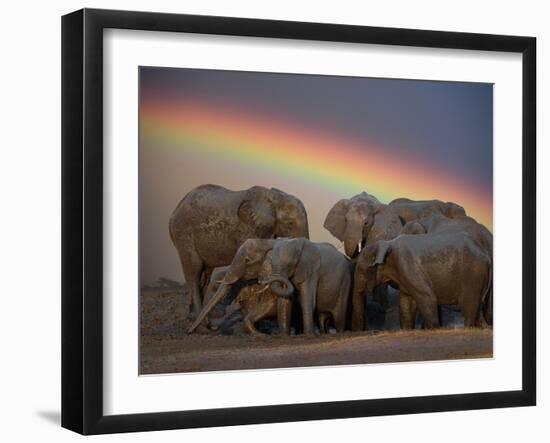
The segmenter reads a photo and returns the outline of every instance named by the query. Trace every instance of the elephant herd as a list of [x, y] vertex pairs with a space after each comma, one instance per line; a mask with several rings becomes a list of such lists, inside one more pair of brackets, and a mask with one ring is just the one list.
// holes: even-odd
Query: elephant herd
[[277, 320], [279, 335], [289, 335], [298, 316], [304, 334], [326, 333], [332, 327], [339, 333], [347, 329], [355, 331], [368, 329], [365, 313], [366, 295], [376, 290], [383, 301], [389, 284], [399, 290], [399, 312], [401, 329], [414, 328], [417, 312], [421, 314], [425, 328], [440, 327], [438, 306], [442, 304], [455, 305], [462, 311], [465, 327], [492, 325], [492, 233], [468, 215], [461, 206], [436, 200], [418, 201], [400, 198], [385, 204], [366, 192], [337, 202], [326, 216], [324, 227], [344, 245], [345, 255], [331, 244], [310, 241], [307, 214], [300, 199], [277, 189], [257, 186], [241, 191], [232, 191], [216, 185], [203, 185], [189, 192], [174, 210], [169, 225], [171, 239], [178, 252], [187, 285], [192, 324], [187, 332], [194, 332], [206, 319], [211, 330], [225, 330], [242, 319], [245, 332], [258, 335], [257, 323], [265, 319]]

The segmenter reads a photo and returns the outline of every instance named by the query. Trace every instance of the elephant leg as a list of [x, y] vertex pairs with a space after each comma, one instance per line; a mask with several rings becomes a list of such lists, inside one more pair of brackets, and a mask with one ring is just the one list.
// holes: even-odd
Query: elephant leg
[[191, 317], [196, 317], [201, 310], [202, 306], [200, 286], [200, 272], [203, 270], [198, 268], [188, 269], [185, 273], [185, 278], [187, 283], [188, 293], [188, 298], [190, 306], [189, 309], [189, 313]]
[[[444, 326], [443, 321], [443, 309], [442, 307], [438, 305], [437, 309], [439, 322], [440, 326], [442, 327]], [[426, 329], [427, 327], [424, 319], [422, 318], [424, 317], [420, 317], [421, 322], [420, 323], [420, 328], [422, 329]], [[414, 324], [416, 324], [416, 320], [415, 319]]]
[[318, 315], [319, 327], [319, 331], [322, 335], [327, 333], [327, 324], [330, 314], [325, 312], [321, 312]]
[[361, 331], [367, 328], [367, 322], [365, 314], [366, 304], [366, 298], [361, 291], [354, 291], [352, 299], [352, 323], [351, 327], [352, 331]]
[[440, 326], [437, 298], [429, 291], [424, 292], [420, 292], [415, 294], [415, 298], [417, 306], [424, 320], [424, 327], [428, 329], [437, 328], [441, 327]]
[[334, 326], [337, 332], [340, 333], [344, 332], [346, 325], [346, 318], [345, 311], [340, 313], [340, 309], [338, 312], [332, 314], [333, 322], [334, 322]]
[[415, 322], [416, 316], [416, 303], [413, 298], [409, 295], [400, 290], [399, 304], [400, 310], [400, 325], [401, 329], [407, 330], [414, 329]]
[[476, 322], [476, 326], [481, 328], [486, 329], [490, 327], [484, 316], [484, 315], [481, 309], [478, 315], [478, 319]]
[[245, 316], [243, 320], [244, 329], [248, 334], [253, 335], [264, 335], [264, 334], [258, 331], [255, 326], [255, 322], [250, 319], [249, 316]]
[[[342, 279], [342, 281], [339, 292], [338, 297], [338, 302], [336, 308], [332, 313], [333, 320], [335, 329], [340, 333], [344, 332], [345, 328], [346, 328], [347, 314], [349, 300], [351, 284], [351, 277], [348, 275]], [[363, 323], [363, 328], [367, 329], [366, 318]]]
[[410, 317], [411, 321], [412, 329], [416, 329], [416, 324], [417, 314], [418, 310], [416, 301], [411, 295], [410, 300]]
[[316, 295], [316, 282], [306, 281], [300, 285], [300, 304], [302, 308], [303, 320], [304, 335], [314, 335], [315, 331], [313, 318], [315, 305]]
[[493, 302], [492, 285], [483, 303], [482, 314], [487, 325], [488, 326], [492, 325], [493, 321]]
[[203, 300], [205, 304], [208, 300], [205, 299], [206, 290], [210, 281], [213, 268], [205, 267], [203, 267], [203, 269], [201, 273], [200, 282], [199, 287], [200, 285], [200, 290], [201, 300]]
[[248, 315], [244, 317], [243, 322], [245, 332], [251, 335], [264, 335], [258, 331], [255, 326], [254, 322], [250, 319]]
[[258, 303], [249, 311], [245, 314], [243, 322], [245, 330], [249, 333], [253, 335], [266, 335], [261, 333], [256, 329], [255, 324], [259, 321], [271, 315], [275, 315], [275, 305], [271, 303]]
[[351, 330], [354, 331], [361, 331], [368, 328], [365, 314], [366, 306], [366, 295], [364, 292], [366, 281], [365, 275], [363, 271], [356, 269], [353, 286], [352, 303]]
[[200, 294], [200, 288], [198, 278], [198, 273], [194, 275], [192, 273], [188, 273], [188, 276], [186, 276], [186, 281], [188, 281], [188, 287], [190, 304], [189, 313], [191, 317], [196, 317], [201, 310], [202, 306]]
[[175, 246], [178, 252], [187, 287], [187, 291], [189, 311], [189, 317], [196, 317], [202, 308], [201, 289], [201, 277], [203, 273], [204, 264], [196, 252], [196, 251], [188, 249], [192, 241], [189, 237]]
[[277, 297], [277, 317], [279, 329], [279, 333], [286, 336], [290, 335], [291, 314], [292, 310], [292, 299], [285, 297]]
[[480, 317], [480, 309], [479, 304], [471, 302], [467, 302], [461, 306], [461, 310], [463, 314], [464, 318], [464, 327], [474, 327], [480, 324], [478, 321]]

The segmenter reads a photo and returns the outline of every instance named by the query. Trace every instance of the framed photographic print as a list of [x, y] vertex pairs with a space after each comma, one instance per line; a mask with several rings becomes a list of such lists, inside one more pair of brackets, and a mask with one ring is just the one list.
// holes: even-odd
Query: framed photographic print
[[63, 292], [62, 297], [62, 426], [84, 434], [92, 434], [535, 405], [536, 400], [535, 273], [536, 244], [535, 79], [536, 42], [534, 38], [249, 19], [84, 9], [62, 17]]

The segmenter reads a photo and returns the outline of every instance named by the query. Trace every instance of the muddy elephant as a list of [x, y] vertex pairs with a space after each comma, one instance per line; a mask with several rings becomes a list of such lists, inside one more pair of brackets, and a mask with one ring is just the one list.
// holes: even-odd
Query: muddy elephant
[[[471, 217], [465, 216], [454, 219], [450, 219], [439, 214], [433, 215], [409, 222], [402, 228], [402, 233], [407, 234], [450, 234], [463, 232], [470, 236], [482, 249], [489, 257], [492, 263], [493, 251], [493, 234], [484, 226]], [[482, 311], [486, 322], [492, 325], [493, 319], [493, 292], [491, 287], [490, 293], [484, 303]]]
[[[490, 257], [471, 236], [464, 232], [451, 233], [410, 235], [403, 234], [390, 241], [380, 241], [365, 248], [361, 253], [356, 265], [353, 301], [362, 298], [362, 291], [371, 290], [377, 285], [390, 281], [399, 286], [400, 294], [400, 322], [403, 329], [413, 328], [417, 308], [423, 317], [425, 328], [439, 327], [438, 304], [457, 305], [464, 316], [464, 326], [471, 327], [484, 324], [483, 318], [480, 314], [480, 307], [489, 294], [492, 283], [492, 265]], [[352, 316], [354, 321], [361, 322], [365, 311], [356, 308], [361, 303], [355, 303]]]
[[[324, 226], [330, 233], [343, 242], [346, 255], [355, 261], [363, 248], [380, 240], [388, 240], [396, 237], [402, 229], [402, 221], [394, 210], [388, 205], [382, 203], [374, 196], [363, 192], [351, 198], [338, 201], [331, 209], [325, 219]], [[390, 311], [386, 284], [376, 288], [373, 297], [380, 304], [382, 311]], [[362, 330], [364, 326], [352, 325], [352, 330]], [[365, 309], [366, 298], [362, 302]]]
[[232, 191], [220, 186], [208, 184], [200, 186], [191, 191], [182, 199], [173, 212], [169, 222], [169, 232], [172, 241], [177, 250], [189, 292], [190, 312], [196, 315], [202, 309], [202, 295], [212, 269], [230, 264], [237, 250], [247, 238], [309, 237], [307, 214], [301, 200], [280, 190], [255, 186], [247, 190]]
[[451, 219], [440, 214], [436, 214], [408, 222], [403, 226], [401, 234], [409, 234], [440, 233], [438, 234], [464, 232], [471, 236], [488, 254], [491, 258], [493, 253], [493, 235], [485, 226], [479, 223], [473, 218], [468, 216], [464, 216], [460, 218]]
[[[247, 285], [241, 288], [236, 298], [232, 304], [228, 306], [223, 317], [219, 320], [211, 323], [211, 329], [215, 331], [225, 331], [229, 330], [237, 323], [242, 320], [244, 332], [253, 335], [264, 335], [264, 332], [260, 332], [257, 328], [257, 323], [263, 320], [278, 320], [278, 297], [271, 292], [270, 289], [256, 283]], [[282, 330], [276, 329], [282, 335], [289, 335], [290, 330]], [[268, 333], [273, 334], [273, 330], [271, 327]]]
[[338, 332], [343, 332], [345, 328], [348, 304], [351, 286], [351, 275], [352, 267], [351, 262], [332, 245], [325, 243], [314, 243], [302, 237], [292, 239], [279, 239], [275, 241], [272, 253], [272, 274], [269, 280], [262, 283], [270, 284], [272, 291], [282, 299], [292, 296], [295, 287], [299, 293], [298, 298], [302, 312], [304, 334], [311, 335], [315, 333], [314, 314], [318, 314], [320, 332], [326, 332], [327, 325], [331, 323]]
[[[242, 285], [234, 284], [232, 290], [235, 290], [236, 294], [228, 294], [226, 297], [230, 303], [220, 314], [220, 319], [216, 322], [212, 324], [212, 329], [216, 330], [221, 329], [227, 329], [240, 320], [242, 320], [245, 332], [254, 335], [260, 334], [255, 325], [262, 319], [277, 318], [278, 298], [271, 290], [268, 286], [260, 284], [256, 282], [243, 282]], [[215, 268], [212, 273], [211, 280], [207, 288], [204, 301], [206, 303], [214, 297], [230, 268], [230, 266]], [[271, 274], [271, 252], [269, 251], [266, 255], [258, 274], [258, 279], [267, 279]], [[288, 331], [282, 331], [283, 334], [288, 334]]]
[[[190, 327], [187, 333], [192, 333], [205, 319], [211, 312], [235, 287], [241, 292], [244, 284], [250, 283], [258, 285], [258, 279], [267, 280], [272, 277], [270, 252], [278, 240], [270, 239], [248, 239], [238, 249], [230, 265], [226, 269], [222, 280], [218, 281], [216, 291], [206, 303], [196, 319]], [[270, 290], [268, 284], [262, 283], [258, 289], [253, 291], [247, 290], [245, 303], [252, 311], [248, 323], [248, 331], [255, 333], [254, 323], [270, 315], [273, 311], [272, 301], [275, 301], [276, 314], [280, 333], [287, 336], [290, 332], [290, 325], [292, 301], [290, 297], [278, 297], [274, 299], [264, 293]], [[253, 307], [250, 295], [262, 296], [262, 301]]]
[[394, 210], [404, 223], [430, 216], [435, 214], [439, 214], [448, 218], [455, 219], [461, 218], [466, 216], [466, 210], [461, 206], [452, 202], [445, 202], [438, 200], [413, 200], [406, 198], [399, 198], [391, 201], [389, 205]]
[[[459, 205], [452, 203], [447, 203], [437, 200], [428, 200], [416, 201], [404, 198], [395, 199], [389, 204], [383, 204], [373, 195], [364, 192], [349, 199], [343, 199], [337, 202], [329, 212], [323, 226], [337, 238], [344, 242], [345, 252], [352, 260], [356, 260], [362, 249], [381, 240], [391, 240], [399, 235], [407, 221], [421, 216], [436, 214], [441, 214], [458, 218], [466, 215], [464, 209]], [[387, 284], [376, 287], [373, 294], [384, 310], [388, 311], [390, 307], [387, 294]], [[367, 325], [363, 323], [352, 322], [352, 329], [356, 331], [364, 329]], [[360, 302], [364, 309], [366, 300], [363, 298]]]

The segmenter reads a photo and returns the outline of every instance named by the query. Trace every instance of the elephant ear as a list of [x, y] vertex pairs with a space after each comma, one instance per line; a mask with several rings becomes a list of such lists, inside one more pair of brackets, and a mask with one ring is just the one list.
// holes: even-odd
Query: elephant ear
[[349, 209], [350, 203], [350, 199], [342, 199], [335, 204], [332, 208], [327, 215], [324, 223], [324, 227], [334, 236], [341, 241], [344, 241], [344, 235], [346, 227], [346, 215]]
[[321, 257], [318, 249], [315, 244], [303, 239], [295, 239], [291, 241], [296, 244], [297, 250], [299, 257], [292, 281], [296, 284], [300, 284], [308, 279], [317, 272], [319, 271], [321, 264]]
[[423, 225], [419, 222], [416, 220], [408, 222], [402, 227], [401, 234], [407, 234], [411, 235], [424, 234], [427, 232]]
[[465, 217], [466, 213], [465, 209], [461, 206], [455, 203], [451, 202], [448, 202], [444, 204], [444, 209], [443, 214], [450, 218], [456, 218]]
[[263, 233], [271, 231], [275, 225], [276, 221], [276, 216], [272, 201], [270, 199], [266, 190], [255, 188], [251, 188], [247, 193], [245, 197], [239, 206], [238, 211], [238, 217], [243, 223], [254, 228], [259, 235]]
[[380, 265], [385, 263], [388, 254], [391, 252], [392, 248], [390, 242], [386, 241], [379, 241], [377, 247], [376, 255], [373, 262], [370, 266], [375, 266]]

